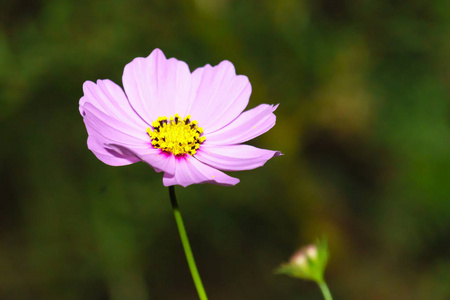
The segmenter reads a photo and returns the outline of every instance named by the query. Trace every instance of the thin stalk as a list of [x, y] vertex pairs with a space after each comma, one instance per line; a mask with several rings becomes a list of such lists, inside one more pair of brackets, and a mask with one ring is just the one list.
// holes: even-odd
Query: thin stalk
[[206, 300], [208, 299], [205, 291], [198, 271], [196, 265], [184, 225], [180, 211], [178, 205], [175, 194], [174, 186], [169, 186], [169, 193], [172, 207], [175, 219], [178, 229], [180, 237], [184, 250], [189, 267], [193, 280], [199, 296], [200, 300]]
[[318, 284], [321, 290], [325, 300], [332, 300], [332, 296], [328, 287], [326, 283], [322, 280], [323, 281], [318, 282]]

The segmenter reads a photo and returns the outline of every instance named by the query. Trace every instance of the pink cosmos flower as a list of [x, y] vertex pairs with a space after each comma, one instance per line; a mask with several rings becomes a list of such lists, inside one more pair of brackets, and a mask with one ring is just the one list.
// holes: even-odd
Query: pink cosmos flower
[[261, 166], [272, 157], [282, 154], [278, 152], [241, 144], [264, 133], [274, 126], [276, 118], [273, 113], [278, 106], [263, 104], [245, 112], [251, 92], [251, 86], [246, 76], [236, 75], [233, 63], [224, 60], [217, 66], [206, 65], [191, 73], [187, 64], [174, 58], [166, 59], [162, 51], [156, 48], [147, 58], [136, 58], [124, 67], [123, 79], [124, 90], [111, 80], [86, 81], [83, 86], [84, 94], [79, 103], [88, 134], [87, 147], [104, 163], [114, 166], [126, 165], [141, 161], [146, 162], [158, 172], [164, 172], [163, 181], [164, 186], [180, 185], [185, 187], [191, 184], [210, 183], [229, 186], [237, 184], [239, 179], [231, 177], [221, 171], [236, 171], [253, 169]]

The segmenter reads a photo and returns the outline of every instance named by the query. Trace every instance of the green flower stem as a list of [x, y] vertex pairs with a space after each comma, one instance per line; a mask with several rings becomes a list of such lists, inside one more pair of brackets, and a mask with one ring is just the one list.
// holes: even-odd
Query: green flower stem
[[332, 296], [328, 287], [324, 280], [320, 281], [319, 280], [318, 284], [323, 294], [325, 300], [332, 300]]
[[169, 186], [169, 193], [171, 201], [173, 211], [176, 222], [181, 240], [185, 253], [192, 277], [198, 293], [200, 300], [206, 300], [208, 299], [205, 291], [198, 271], [196, 265], [192, 251], [189, 242], [180, 211], [178, 205], [175, 194], [174, 186]]

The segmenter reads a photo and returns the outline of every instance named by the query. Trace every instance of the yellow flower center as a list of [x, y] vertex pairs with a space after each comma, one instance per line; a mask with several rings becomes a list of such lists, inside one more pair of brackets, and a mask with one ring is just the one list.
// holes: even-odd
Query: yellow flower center
[[158, 119], [152, 122], [152, 129], [150, 126], [147, 130], [148, 135], [150, 136], [153, 147], [173, 154], [179, 156], [186, 154], [194, 155], [204, 141], [205, 139], [202, 128], [197, 126], [197, 121], [190, 121], [191, 116], [189, 115], [182, 120], [178, 114], [176, 114], [168, 119], [167, 117], [158, 117]]

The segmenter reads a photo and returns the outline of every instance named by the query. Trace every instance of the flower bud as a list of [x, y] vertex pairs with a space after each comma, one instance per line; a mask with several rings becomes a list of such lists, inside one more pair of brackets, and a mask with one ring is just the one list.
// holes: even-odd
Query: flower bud
[[298, 278], [318, 282], [323, 281], [324, 272], [328, 258], [327, 242], [319, 240], [315, 243], [302, 248], [293, 255], [288, 263], [283, 264], [278, 268], [276, 272]]

